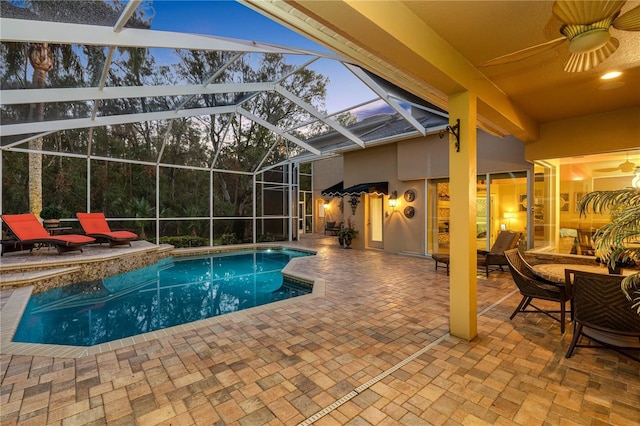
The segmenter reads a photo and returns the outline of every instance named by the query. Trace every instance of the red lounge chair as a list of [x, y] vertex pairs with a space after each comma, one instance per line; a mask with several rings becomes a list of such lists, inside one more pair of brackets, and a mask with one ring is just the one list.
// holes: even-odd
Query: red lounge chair
[[109, 226], [103, 213], [84, 213], [78, 212], [76, 215], [80, 222], [80, 224], [87, 235], [94, 238], [99, 242], [108, 242], [111, 247], [117, 245], [122, 245], [126, 244], [131, 245], [131, 241], [137, 239], [137, 234], [127, 231], [111, 231]]
[[51, 236], [34, 214], [28, 213], [26, 214], [2, 215], [2, 220], [17, 240], [13, 241], [2, 240], [2, 255], [6, 251], [10, 251], [26, 249], [32, 249], [34, 245], [39, 243], [53, 245], [55, 246], [59, 254], [69, 251], [76, 250], [82, 251], [81, 247], [96, 240], [88, 236], [71, 234], [65, 235]]

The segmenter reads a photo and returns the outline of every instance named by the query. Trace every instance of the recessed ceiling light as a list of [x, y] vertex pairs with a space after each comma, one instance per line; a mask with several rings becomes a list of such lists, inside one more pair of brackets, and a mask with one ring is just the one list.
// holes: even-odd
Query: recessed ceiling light
[[601, 79], [606, 80], [615, 78], [619, 77], [622, 73], [618, 71], [611, 71], [613, 72], [609, 72], [601, 76]]

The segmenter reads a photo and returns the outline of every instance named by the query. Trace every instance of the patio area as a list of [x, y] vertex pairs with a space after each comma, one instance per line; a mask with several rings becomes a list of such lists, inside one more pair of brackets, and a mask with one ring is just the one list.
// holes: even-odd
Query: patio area
[[[512, 322], [508, 318], [521, 298], [508, 272], [491, 274], [488, 279], [478, 271], [478, 337], [469, 342], [448, 335], [449, 278], [443, 268], [436, 273], [432, 259], [339, 248], [335, 237], [305, 236], [299, 242], [287, 243], [317, 250], [317, 255], [304, 262], [304, 274], [325, 280], [325, 294], [219, 319], [215, 324], [205, 323], [179, 333], [80, 358], [64, 358], [1, 354], [0, 420], [3, 425], [23, 424], [46, 425], [108, 424], [113, 425], [337, 425], [520, 424], [524, 425], [595, 424], [640, 425], [640, 364], [607, 350], [578, 349], [571, 359], [563, 358], [573, 332], [561, 336], [559, 323], [540, 315], [517, 315]], [[0, 292], [3, 307], [12, 290]]]

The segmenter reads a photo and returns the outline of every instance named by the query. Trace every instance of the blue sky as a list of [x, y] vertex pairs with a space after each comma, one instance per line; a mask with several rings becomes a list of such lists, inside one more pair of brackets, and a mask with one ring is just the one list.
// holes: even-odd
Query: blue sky
[[[184, 32], [234, 38], [301, 48], [316, 51], [330, 52], [327, 49], [299, 35], [293, 31], [269, 19], [247, 7], [232, 0], [154, 0], [151, 5], [155, 12], [151, 28], [155, 30]], [[325, 60], [321, 60], [311, 66], [311, 68], [329, 77], [330, 81], [327, 90], [326, 106], [330, 114], [376, 97], [369, 89], [338, 62]]]
[[155, 16], [152, 22], [152, 29], [197, 33], [279, 44], [313, 50], [327, 51], [328, 50], [271, 20], [243, 5], [232, 0], [155, 0], [151, 5], [155, 10]]

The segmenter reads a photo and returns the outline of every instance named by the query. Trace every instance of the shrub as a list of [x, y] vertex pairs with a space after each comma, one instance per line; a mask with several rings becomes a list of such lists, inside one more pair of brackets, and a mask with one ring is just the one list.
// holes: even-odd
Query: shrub
[[64, 210], [56, 206], [50, 205], [51, 206], [46, 206], [42, 209], [40, 213], [40, 217], [44, 220], [56, 219], [60, 219], [64, 214]]
[[267, 233], [265, 234], [259, 234], [257, 237], [257, 242], [269, 242], [282, 241], [286, 241], [286, 239], [285, 235], [279, 234], [273, 234]]
[[226, 233], [221, 236], [221, 245], [228, 245], [237, 244], [238, 240], [235, 234], [233, 233]]
[[209, 242], [207, 238], [187, 235], [183, 236], [170, 236], [160, 237], [160, 244], [168, 244], [172, 245], [177, 248], [200, 247], [205, 247], [209, 245]]

